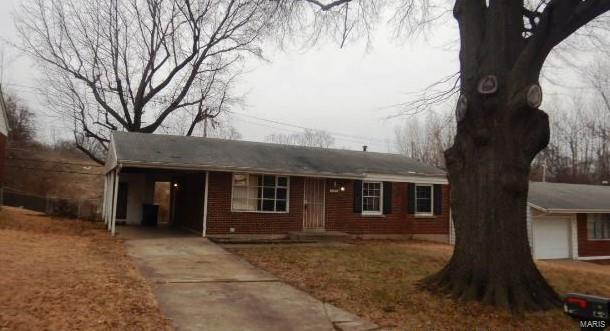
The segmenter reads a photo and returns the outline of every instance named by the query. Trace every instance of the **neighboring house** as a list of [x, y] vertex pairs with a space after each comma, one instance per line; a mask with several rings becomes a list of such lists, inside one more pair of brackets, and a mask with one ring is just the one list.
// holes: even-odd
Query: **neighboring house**
[[291, 231], [336, 231], [366, 237], [410, 237], [448, 242], [449, 229], [449, 194], [445, 172], [401, 155], [333, 149], [329, 149], [194, 137], [116, 132], [112, 135], [106, 168], [104, 215], [109, 227], [113, 232], [117, 221], [129, 224], [140, 224], [144, 218], [142, 205], [153, 203], [155, 182], [171, 182], [170, 202], [170, 223], [196, 231], [205, 236], [284, 236]]
[[5, 167], [7, 151], [7, 142], [9, 129], [7, 112], [6, 105], [2, 91], [0, 86], [0, 205], [2, 205], [4, 200], [3, 197], [4, 188], [5, 172]]
[[610, 186], [586, 185], [539, 182], [531, 182], [528, 201], [528, 232], [534, 257], [540, 259], [552, 259], [569, 258], [585, 260], [598, 259], [610, 259]]
[[[610, 186], [587, 185], [539, 182], [530, 182], [527, 209], [527, 232], [534, 259], [578, 259], [583, 260], [610, 259]], [[451, 226], [450, 243], [454, 242], [455, 235]]]

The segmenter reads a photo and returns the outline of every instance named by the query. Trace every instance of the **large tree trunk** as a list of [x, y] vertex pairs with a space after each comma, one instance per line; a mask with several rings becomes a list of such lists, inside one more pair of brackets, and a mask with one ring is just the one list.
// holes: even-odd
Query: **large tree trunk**
[[[493, 1], [490, 7], [485, 7], [485, 1], [457, 1], [454, 13], [460, 25], [461, 39], [461, 95], [467, 99], [467, 110], [463, 119], [459, 120], [454, 145], [445, 152], [451, 189], [452, 211], [456, 234], [455, 251], [447, 266], [437, 274], [426, 279], [423, 284], [431, 290], [444, 292], [463, 300], [472, 300], [517, 310], [536, 310], [554, 308], [560, 303], [558, 296], [541, 275], [533, 261], [528, 241], [526, 225], [526, 208], [530, 165], [535, 155], [547, 145], [549, 140], [549, 125], [546, 113], [527, 104], [525, 91], [537, 83], [544, 55], [528, 54], [523, 36], [522, 1]], [[498, 87], [496, 93], [484, 94], [477, 90], [478, 81], [489, 74], [497, 77]]]
[[[529, 168], [532, 158], [548, 142], [548, 123], [546, 114], [537, 110], [536, 120], [529, 123], [522, 123], [517, 119], [499, 121], [489, 133], [488, 139], [477, 142], [469, 134], [460, 134], [453, 147], [446, 152], [451, 187], [452, 211], [456, 234], [455, 251], [448, 265], [439, 273], [427, 279], [425, 283], [429, 288], [442, 291], [462, 300], [472, 300], [516, 310], [532, 310], [547, 309], [559, 305], [559, 299], [555, 292], [546, 282], [533, 262], [527, 235], [526, 222], [526, 210], [528, 187]], [[515, 129], [513, 125], [526, 126], [540, 133], [533, 137]], [[496, 109], [485, 109], [492, 112]]]

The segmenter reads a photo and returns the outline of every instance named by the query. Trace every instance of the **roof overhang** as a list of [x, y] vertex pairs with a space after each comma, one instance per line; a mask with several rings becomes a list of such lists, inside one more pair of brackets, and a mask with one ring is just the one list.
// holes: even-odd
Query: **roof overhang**
[[448, 184], [447, 178], [440, 176], [430, 176], [414, 174], [410, 175], [395, 175], [364, 173], [342, 173], [320, 172], [310, 172], [306, 171], [300, 172], [289, 172], [279, 169], [266, 169], [247, 167], [238, 167], [224, 166], [216, 164], [192, 164], [136, 161], [130, 160], [119, 160], [111, 169], [107, 168], [108, 171], [116, 167], [122, 168], [129, 167], [150, 169], [181, 170], [208, 171], [239, 172], [251, 172], [261, 174], [310, 177], [343, 179], [360, 180], [399, 182], [434, 184]]
[[528, 206], [545, 213], [554, 214], [573, 214], [577, 213], [592, 214], [599, 214], [610, 213], [610, 208], [606, 209], [579, 209], [575, 208], [573, 209], [551, 208], [545, 208], [532, 203], [528, 202]]

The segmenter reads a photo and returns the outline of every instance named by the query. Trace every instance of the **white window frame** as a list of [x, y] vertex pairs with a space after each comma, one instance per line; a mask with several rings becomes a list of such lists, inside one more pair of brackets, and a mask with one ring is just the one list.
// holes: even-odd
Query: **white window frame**
[[[424, 217], [434, 216], [434, 185], [432, 184], [415, 184], [415, 193], [413, 198], [414, 200], [414, 207], [415, 215], [418, 216], [426, 216]], [[430, 187], [430, 212], [419, 212], [418, 209], [418, 200], [417, 193], [418, 187]]]
[[[608, 218], [604, 218], [603, 219], [602, 214], [589, 214], [587, 218], [587, 239], [590, 241], [610, 241], [610, 216], [605, 216]], [[592, 236], [592, 232], [591, 228], [596, 221], [603, 222], [608, 222], [609, 224], [608, 225], [609, 229], [607, 230], [609, 236], [605, 238], [593, 238]]]
[[[383, 215], [383, 182], [377, 181], [364, 181], [362, 182], [361, 193], [361, 211], [362, 215]], [[378, 211], [365, 211], [364, 208], [364, 199], [365, 201], [364, 188], [365, 184], [380, 184], [379, 209]], [[373, 197], [371, 196], [366, 196], [369, 197]]]
[[[267, 174], [249, 173], [232, 173], [231, 180], [231, 198], [230, 202], [231, 208], [231, 212], [240, 213], [256, 213], [279, 214], [285, 214], [289, 213], [290, 203], [290, 176], [280, 175]], [[254, 210], [238, 209], [234, 209], [233, 204], [234, 191], [235, 185], [235, 175], [243, 175], [247, 177], [246, 187], [249, 187], [249, 182], [250, 176], [271, 176], [275, 177], [275, 187], [277, 191], [279, 178], [282, 177], [287, 179], [286, 188], [286, 211], [274, 211]], [[277, 197], [273, 200], [277, 201]], [[284, 188], [282, 185], [280, 188]], [[249, 200], [249, 197], [246, 199]]]

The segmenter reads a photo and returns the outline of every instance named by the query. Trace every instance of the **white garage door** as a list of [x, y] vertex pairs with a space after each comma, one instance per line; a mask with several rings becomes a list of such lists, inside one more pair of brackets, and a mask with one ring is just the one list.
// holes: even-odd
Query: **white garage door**
[[538, 259], [555, 259], [570, 258], [570, 219], [565, 217], [546, 217], [533, 218], [533, 226], [534, 256]]

